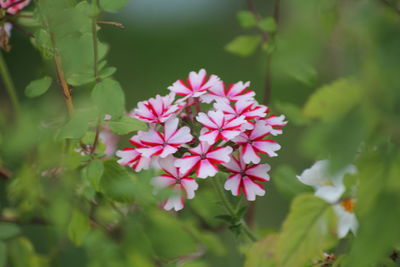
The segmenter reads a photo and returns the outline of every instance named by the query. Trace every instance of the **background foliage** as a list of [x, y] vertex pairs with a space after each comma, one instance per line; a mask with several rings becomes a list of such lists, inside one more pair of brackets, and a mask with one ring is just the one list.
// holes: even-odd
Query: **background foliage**
[[[123, 0], [80, 1], [74, 0], [36, 0], [24, 11], [34, 17], [17, 19], [18, 23], [35, 34], [35, 38], [30, 38], [14, 30], [11, 41], [12, 51], [3, 55], [17, 89], [20, 107], [13, 106], [6, 93], [4, 76], [0, 101], [0, 165], [4, 179], [0, 179], [0, 264], [7, 266], [310, 266], [394, 266], [398, 265], [400, 205], [400, 95], [398, 74], [400, 53], [400, 3], [395, 0], [315, 0], [255, 1], [256, 10], [248, 9], [245, 1], [172, 1], [168, 4], [154, 0], [129, 1]], [[210, 183], [206, 184], [178, 215], [159, 210], [157, 203], [167, 196], [168, 191], [154, 196], [149, 181], [156, 173], [149, 171], [136, 174], [118, 165], [114, 158], [103, 160], [105, 146], [100, 143], [86, 154], [78, 153], [75, 148], [93, 146], [98, 125], [109, 125], [114, 133], [122, 135], [119, 146], [124, 147], [132, 131], [142, 129], [143, 125], [122, 115], [139, 101], [165, 92], [166, 87], [178, 78], [203, 67], [227, 81], [250, 80], [260, 102], [268, 99], [270, 108], [287, 116], [289, 123], [279, 141], [282, 147], [278, 158], [268, 159], [272, 172], [265, 197], [257, 199], [252, 227], [259, 241], [253, 243], [235, 229], [243, 217], [251, 218], [252, 208], [238, 210], [237, 218], [227, 217]], [[358, 233], [339, 240], [335, 234], [336, 218], [331, 206], [311, 194], [313, 190], [297, 181], [296, 175], [319, 159], [331, 159], [333, 171], [354, 163], [359, 173], [345, 178], [347, 189], [356, 184], [357, 191], [344, 193], [357, 199], [355, 213], [360, 223]], [[97, 24], [97, 20], [122, 22], [124, 29], [105, 24]], [[67, 82], [59, 87], [57, 77], [60, 73], [60, 66]], [[69, 100], [66, 86], [72, 91], [73, 107], [65, 108]], [[323, 252], [334, 254], [336, 261], [327, 263]], [[113, 121], [103, 121], [104, 113], [113, 115]], [[265, 80], [271, 81], [270, 90], [265, 90]], [[248, 206], [243, 200], [238, 206]], [[239, 199], [230, 198], [234, 205]]]

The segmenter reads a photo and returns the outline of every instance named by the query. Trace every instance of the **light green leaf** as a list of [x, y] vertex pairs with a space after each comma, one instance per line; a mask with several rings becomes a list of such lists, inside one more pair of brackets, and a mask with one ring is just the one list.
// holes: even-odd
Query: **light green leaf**
[[88, 233], [90, 229], [90, 226], [89, 221], [87, 216], [80, 211], [78, 210], [74, 210], [72, 214], [72, 217], [70, 223], [68, 227], [68, 235], [70, 239], [75, 245], [80, 246]]
[[50, 266], [48, 260], [41, 256], [36, 253], [34, 247], [28, 238], [20, 237], [21, 238], [15, 239], [8, 243], [8, 252], [10, 259], [10, 266], [17, 267], [45, 267]]
[[118, 117], [124, 113], [125, 109], [125, 98], [124, 93], [120, 85], [117, 81], [110, 79], [105, 79], [96, 85], [92, 92], [91, 96], [92, 100], [98, 108], [102, 115], [109, 114], [114, 117]]
[[287, 266], [303, 266], [311, 262], [316, 258], [320, 257], [325, 250], [333, 246], [337, 242], [336, 231], [336, 217], [331, 205], [323, 200], [312, 195], [301, 195], [294, 199], [291, 206], [290, 212], [283, 225], [283, 229], [278, 241], [276, 254], [277, 258], [278, 266], [286, 267]]
[[350, 79], [340, 79], [319, 89], [310, 97], [305, 106], [303, 112], [306, 117], [324, 120], [327, 121], [340, 117], [345, 114], [357, 105], [361, 101], [362, 95], [362, 91], [358, 83]]
[[37, 97], [44, 94], [50, 87], [52, 82], [52, 78], [48, 76], [46, 76], [42, 78], [31, 82], [28, 85], [25, 90], [25, 95], [28, 97], [32, 98]]
[[16, 225], [11, 223], [4, 222], [0, 222], [0, 240], [3, 240], [11, 238], [16, 236], [20, 234], [21, 232], [20, 228]]
[[276, 234], [270, 234], [261, 240], [255, 243], [250, 247], [246, 253], [246, 258], [245, 262], [244, 267], [273, 267], [277, 266], [274, 258], [276, 251], [276, 246], [279, 236]]
[[251, 55], [255, 50], [260, 43], [262, 38], [258, 35], [241, 35], [243, 36], [239, 36], [224, 47], [227, 51], [237, 55], [245, 57]]
[[276, 31], [277, 27], [277, 25], [273, 17], [268, 17], [261, 20], [258, 25], [261, 30], [271, 33], [274, 33]]
[[257, 20], [253, 13], [249, 11], [243, 10], [241, 11], [239, 11], [237, 15], [237, 18], [240, 24], [243, 28], [250, 28], [256, 25], [257, 24]]
[[116, 134], [120, 135], [124, 135], [133, 132], [133, 131], [144, 130], [147, 128], [146, 124], [143, 122], [134, 118], [124, 115], [119, 120], [115, 121], [111, 121], [110, 120], [109, 125], [112, 131]]
[[96, 191], [100, 191], [100, 184], [101, 178], [104, 172], [104, 166], [102, 161], [98, 160], [92, 160], [88, 165], [86, 169], [87, 173], [86, 171], [87, 178]]
[[88, 121], [80, 116], [76, 112], [64, 126], [63, 126], [59, 135], [59, 139], [78, 139], [84, 136], [88, 128]]
[[99, 76], [102, 80], [103, 79], [107, 78], [111, 76], [115, 73], [117, 69], [114, 67], [107, 67], [103, 69], [102, 69], [99, 74]]
[[126, 5], [127, 1], [128, 0], [100, 0], [100, 4], [101, 8], [105, 10], [105, 11], [112, 12], [116, 12], [123, 8]]

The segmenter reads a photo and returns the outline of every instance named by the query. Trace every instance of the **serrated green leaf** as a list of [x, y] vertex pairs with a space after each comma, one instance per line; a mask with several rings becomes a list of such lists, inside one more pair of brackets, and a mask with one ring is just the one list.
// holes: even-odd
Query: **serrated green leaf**
[[104, 166], [102, 161], [98, 160], [92, 160], [88, 165], [86, 171], [87, 178], [96, 191], [100, 191], [100, 186], [101, 178], [104, 172]]
[[4, 222], [0, 222], [0, 240], [3, 240], [11, 238], [16, 236], [20, 234], [21, 232], [20, 228], [15, 224], [11, 223]]
[[119, 135], [124, 135], [133, 132], [133, 131], [146, 130], [147, 127], [145, 123], [134, 118], [124, 115], [119, 120], [115, 121], [110, 121], [109, 124], [111, 131]]
[[317, 90], [309, 99], [304, 107], [303, 112], [306, 117], [324, 120], [327, 121], [340, 117], [348, 112], [360, 102], [362, 97], [362, 92], [358, 83], [350, 79], [340, 79]]
[[268, 17], [261, 20], [258, 25], [260, 29], [269, 33], [274, 33], [276, 31], [277, 27], [277, 25], [274, 18], [272, 17]]
[[225, 48], [227, 51], [237, 55], [245, 57], [250, 55], [255, 51], [257, 47], [260, 43], [262, 38], [258, 35], [241, 35], [243, 36], [239, 36], [225, 46]]
[[243, 267], [273, 267], [277, 266], [275, 259], [276, 247], [279, 236], [276, 234], [270, 234], [261, 240], [255, 243], [247, 250], [246, 255], [246, 259]]
[[102, 115], [110, 114], [114, 117], [119, 117], [124, 113], [125, 109], [125, 96], [123, 91], [120, 85], [117, 81], [110, 79], [105, 79], [96, 85], [92, 92], [91, 97], [92, 101], [97, 107]]
[[276, 254], [277, 258], [278, 266], [286, 267], [287, 266], [303, 266], [311, 262], [316, 258], [320, 257], [325, 250], [333, 246], [338, 241], [336, 235], [336, 217], [331, 205], [323, 200], [312, 195], [305, 194], [297, 197], [292, 203], [290, 211], [283, 225], [283, 229], [278, 241]]
[[40, 96], [44, 94], [50, 87], [52, 82], [52, 78], [48, 76], [46, 76], [42, 78], [31, 82], [28, 85], [25, 90], [25, 95], [28, 97], [32, 98]]
[[253, 27], [257, 24], [257, 20], [253, 13], [249, 11], [244, 10], [237, 12], [237, 18], [240, 24], [243, 28], [249, 28]]
[[84, 240], [90, 229], [90, 226], [88, 217], [80, 211], [78, 210], [74, 210], [72, 214], [71, 220], [68, 227], [68, 236], [73, 243], [78, 246], [80, 246]]
[[100, 4], [101, 8], [105, 10], [105, 11], [112, 12], [116, 12], [123, 8], [126, 5], [127, 1], [128, 0], [100, 0]]

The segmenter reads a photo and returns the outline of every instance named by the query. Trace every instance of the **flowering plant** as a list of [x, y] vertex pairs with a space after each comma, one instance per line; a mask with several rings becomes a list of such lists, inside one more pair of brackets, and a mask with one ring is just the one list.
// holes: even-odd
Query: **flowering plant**
[[213, 177], [219, 172], [227, 172], [229, 176], [225, 183], [224, 188], [236, 196], [243, 193], [248, 201], [254, 201], [257, 196], [263, 196], [265, 192], [262, 183], [269, 180], [268, 172], [271, 167], [267, 164], [260, 164], [262, 156], [275, 157], [277, 152], [281, 147], [277, 142], [268, 138], [272, 135], [278, 135], [282, 133], [282, 127], [286, 125], [285, 116], [270, 115], [268, 107], [261, 105], [254, 99], [255, 93], [249, 89], [250, 83], [239, 82], [231, 85], [227, 91], [223, 82], [215, 75], [207, 76], [206, 72], [203, 68], [198, 72], [191, 72], [186, 83], [182, 80], [178, 80], [169, 87], [170, 93], [165, 96], [158, 96], [139, 103], [137, 108], [128, 115], [148, 123], [148, 132], [140, 131], [129, 140], [133, 146], [117, 151], [116, 155], [120, 158], [118, 162], [122, 165], [131, 167], [135, 171], [151, 168], [149, 166], [159, 165], [164, 173], [154, 179], [153, 184], [159, 187], [172, 187], [177, 194], [170, 197], [162, 206], [167, 210], [181, 210], [184, 205], [184, 200], [193, 198], [198, 187], [196, 178], [204, 179]]

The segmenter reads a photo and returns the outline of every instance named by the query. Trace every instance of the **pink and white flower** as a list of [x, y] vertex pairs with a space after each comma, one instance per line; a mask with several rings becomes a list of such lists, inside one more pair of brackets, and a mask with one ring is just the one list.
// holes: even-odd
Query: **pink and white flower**
[[1, 8], [5, 9], [7, 13], [14, 14], [18, 13], [21, 10], [31, 2], [31, 0], [27, 0], [23, 1], [19, 0], [0, 0], [0, 4]]
[[220, 87], [222, 82], [220, 80], [216, 75], [211, 75], [208, 80], [206, 70], [202, 69], [198, 73], [194, 72], [190, 72], [186, 83], [182, 80], [178, 80], [171, 86], [167, 88], [178, 95], [184, 96], [183, 100], [190, 97], [198, 97], [204, 94], [209, 90], [213, 89], [215, 87]]
[[269, 180], [268, 170], [269, 172], [270, 168], [269, 164], [250, 165], [245, 164], [242, 156], [239, 152], [238, 159], [232, 156], [230, 162], [222, 164], [228, 170], [233, 173], [224, 184], [224, 189], [231, 191], [234, 196], [236, 196], [243, 192], [249, 201], [254, 201], [257, 196], [261, 196], [265, 195], [265, 191], [263, 187], [259, 182], [264, 182]]
[[193, 137], [190, 133], [189, 127], [185, 126], [178, 129], [179, 119], [175, 118], [168, 120], [165, 124], [163, 132], [159, 132], [154, 129], [155, 128], [151, 129], [147, 132], [141, 132], [139, 136], [141, 143], [147, 146], [142, 148], [137, 149], [138, 152], [143, 154], [143, 156], [150, 158], [150, 157], [158, 155], [162, 158], [164, 158], [176, 152], [180, 146], [189, 142], [192, 141]]
[[227, 91], [225, 84], [223, 83], [219, 86], [215, 86], [209, 89], [207, 94], [201, 96], [202, 101], [206, 103], [210, 103], [217, 100], [224, 101], [228, 101], [233, 102], [241, 100], [250, 100], [254, 98], [255, 94], [254, 92], [248, 89], [250, 82], [243, 83], [242, 81], [232, 84], [231, 84]]
[[282, 127], [286, 125], [287, 123], [287, 121], [285, 121], [285, 116], [283, 115], [280, 116], [272, 115], [266, 119], [264, 120], [266, 124], [271, 126], [272, 128], [271, 134], [275, 136], [281, 134], [282, 134], [282, 129], [279, 127]]
[[116, 152], [116, 156], [120, 158], [117, 162], [121, 165], [124, 166], [128, 166], [130, 167], [137, 172], [141, 171], [143, 169], [149, 169], [152, 159], [148, 157], [144, 157], [142, 153], [138, 152], [138, 149], [144, 148], [146, 147], [141, 141], [138, 136], [134, 136], [129, 140], [133, 147], [129, 147], [122, 149], [124, 150], [119, 150]]
[[154, 178], [152, 182], [154, 186], [158, 189], [160, 189], [168, 187], [172, 188], [175, 194], [167, 199], [163, 206], [165, 210], [169, 210], [173, 209], [177, 211], [181, 210], [184, 206], [184, 200], [194, 198], [195, 192], [198, 188], [198, 185], [194, 178], [189, 177], [189, 172], [183, 172], [178, 168], [174, 166], [175, 164], [176, 158], [172, 156], [167, 157], [159, 160], [159, 164], [162, 170], [166, 172], [165, 174], [162, 174]]
[[257, 121], [253, 129], [242, 133], [237, 137], [232, 140], [239, 145], [242, 153], [243, 161], [247, 164], [252, 162], [256, 164], [260, 162], [261, 158], [258, 153], [264, 153], [271, 157], [278, 156], [275, 152], [282, 147], [276, 142], [270, 139], [263, 139], [273, 131], [271, 126], [267, 125], [262, 121]]
[[248, 129], [253, 129], [253, 124], [249, 122], [251, 120], [265, 118], [268, 107], [262, 105], [258, 105], [255, 101], [244, 100], [240, 100], [236, 102], [232, 106], [229, 102], [217, 100], [217, 101], [214, 105], [215, 110], [220, 110], [224, 113], [226, 117], [230, 118], [239, 117], [243, 115], [247, 123], [241, 128]]
[[222, 147], [214, 148], [207, 142], [201, 141], [199, 145], [194, 148], [190, 148], [189, 151], [191, 154], [183, 156], [181, 159], [176, 159], [175, 166], [180, 168], [181, 171], [185, 173], [195, 170], [197, 177], [202, 178], [211, 177], [215, 176], [218, 171], [217, 164], [227, 163], [230, 159], [230, 155], [233, 150], [231, 147]]
[[242, 132], [241, 127], [246, 121], [244, 115], [234, 118], [225, 116], [221, 109], [216, 111], [209, 111], [207, 114], [200, 112], [196, 118], [207, 130], [203, 130], [199, 138], [200, 141], [206, 141], [210, 144], [215, 144], [218, 140], [222, 139], [226, 141], [230, 140], [237, 136]]
[[149, 100], [140, 102], [138, 104], [138, 108], [134, 109], [130, 116], [138, 119], [148, 123], [163, 123], [172, 117], [179, 111], [180, 107], [177, 105], [172, 104], [175, 98], [175, 93], [171, 93], [165, 96], [157, 95], [156, 98], [150, 98]]

